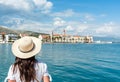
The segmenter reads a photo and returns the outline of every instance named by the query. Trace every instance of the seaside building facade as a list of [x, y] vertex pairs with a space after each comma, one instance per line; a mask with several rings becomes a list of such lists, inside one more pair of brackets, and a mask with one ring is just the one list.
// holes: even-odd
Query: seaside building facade
[[3, 40], [3, 38], [1, 34], [0, 36], [0, 42], [4, 41]]
[[[49, 34], [41, 34], [36, 37], [41, 38], [43, 43], [93, 43], [93, 37], [91, 36], [84, 36], [74, 35], [70, 35], [66, 34], [65, 30], [64, 29], [63, 34], [54, 34], [53, 31], [51, 35]], [[30, 35], [27, 34], [18, 34], [20, 35], [16, 34], [10, 34], [0, 33], [0, 43], [14, 42], [16, 40], [21, 37], [28, 36]]]
[[66, 34], [66, 32], [67, 31], [63, 30], [63, 34], [54, 34], [52, 31], [51, 39], [52, 37], [51, 42], [60, 43], [92, 43], [93, 41], [93, 37], [91, 36], [84, 36], [74, 35], [70, 35]]
[[52, 41], [58, 43], [92, 43], [93, 41], [93, 37], [91, 36], [74, 36], [66, 35], [66, 36], [58, 34], [54, 34], [52, 38]]
[[13, 42], [19, 38], [19, 36], [15, 34], [8, 34], [6, 35], [5, 36], [6, 39], [4, 40], [7, 42]]
[[13, 42], [18, 39], [18, 35], [14, 34], [12, 34], [0, 33], [0, 43], [4, 43]]
[[50, 42], [51, 42], [51, 39], [49, 38], [51, 38], [49, 34], [42, 34], [41, 36], [41, 34], [37, 37], [43, 40], [42, 41], [43, 43]]

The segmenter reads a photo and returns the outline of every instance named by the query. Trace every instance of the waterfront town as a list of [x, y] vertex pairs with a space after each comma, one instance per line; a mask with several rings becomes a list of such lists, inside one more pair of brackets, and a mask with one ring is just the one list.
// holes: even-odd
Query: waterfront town
[[[42, 38], [42, 42], [45, 43], [92, 43], [93, 41], [93, 37], [91, 36], [86, 36], [72, 35], [66, 34], [66, 33], [65, 29], [62, 33], [63, 34], [58, 34], [53, 32], [50, 34], [41, 34], [36, 37], [41, 38]], [[4, 32], [1, 32], [0, 35], [0, 43], [6, 43], [13, 42], [21, 37], [28, 36], [30, 35], [28, 34], [8, 34]]]

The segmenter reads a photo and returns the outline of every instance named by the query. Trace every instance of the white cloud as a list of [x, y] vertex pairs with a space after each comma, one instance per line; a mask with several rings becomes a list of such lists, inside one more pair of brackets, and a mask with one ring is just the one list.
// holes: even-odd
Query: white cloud
[[77, 33], [82, 32], [83, 32], [88, 28], [90, 27], [86, 24], [80, 24], [76, 26], [77, 28], [76, 27], [76, 32], [79, 32]]
[[115, 25], [113, 22], [108, 22], [110, 23], [106, 23], [102, 26], [96, 29], [96, 33], [106, 33], [106, 34], [114, 32], [113, 31], [113, 29]]
[[4, 23], [9, 24], [19, 25], [20, 24], [25, 20], [21, 18], [9, 18], [9, 20], [5, 20]]
[[108, 15], [104, 14], [101, 14], [100, 17], [106, 17]]
[[55, 17], [53, 20], [55, 21], [59, 20], [63, 20], [59, 17]]
[[72, 34], [70, 33], [75, 34], [79, 34], [85, 31], [87, 31], [85, 30], [90, 28], [88, 27], [93, 27], [91, 25], [86, 22], [81, 22], [83, 23], [76, 21], [69, 21], [71, 20], [67, 21], [66, 21], [60, 18], [61, 17], [58, 17], [54, 18], [54, 26], [57, 27], [53, 29], [56, 29], [54, 30], [59, 32], [65, 29], [67, 32], [68, 33]]
[[45, 0], [33, 0], [34, 3], [38, 6], [44, 6], [45, 5], [47, 1]]
[[[27, 22], [29, 23], [25, 23], [18, 26], [17, 29], [22, 30], [26, 30], [38, 32], [45, 33], [51, 33], [52, 32], [51, 28], [52, 30], [52, 25], [47, 23], [46, 25], [46, 23], [32, 22]], [[13, 28], [14, 28], [14, 27], [13, 26]]]
[[[1, 12], [0, 23], [1, 24], [15, 28], [17, 28], [23, 30], [29, 30], [34, 31], [47, 32], [47, 33], [53, 30], [61, 32], [65, 29], [68, 33], [77, 34], [82, 34], [87, 35], [85, 34], [102, 35], [112, 35], [110, 34], [119, 35], [120, 33], [119, 31], [120, 25], [115, 24], [114, 22], [110, 22], [103, 24], [98, 23], [98, 21], [101, 21], [101, 17], [103, 22], [104, 22], [103, 17], [104, 19], [107, 15], [106, 14], [102, 14], [97, 16], [89, 13], [85, 14], [87, 13], [76, 12], [72, 9], [64, 10], [61, 12], [50, 12], [52, 7], [53, 7], [53, 3], [48, 0], [0, 0], [0, 10], [4, 12]], [[4, 7], [5, 5], [5, 8], [9, 11], [5, 11]], [[13, 7], [13, 11], [11, 11], [12, 9]], [[17, 9], [17, 13], [16, 11]], [[21, 12], [18, 12], [19, 11]], [[7, 18], [4, 18], [5, 17]]]
[[57, 17], [53, 19], [55, 20], [54, 21], [53, 25], [56, 27], [60, 27], [64, 26], [66, 22], [62, 19], [58, 17]]
[[52, 16], [56, 17], [54, 16], [58, 17], [72, 19], [78, 19], [76, 20], [80, 19], [78, 20], [90, 21], [94, 21], [95, 20], [95, 16], [91, 14], [87, 13], [79, 13], [75, 12], [71, 9], [67, 9], [69, 10], [65, 10], [61, 12], [56, 12], [52, 14]]
[[75, 29], [71, 26], [69, 25], [64, 29], [67, 31], [73, 31]]
[[75, 16], [79, 16], [79, 14], [75, 12], [71, 9], [69, 9], [62, 12], [59, 12], [53, 13], [53, 16], [62, 17], [70, 17]]
[[86, 23], [83, 23], [75, 21], [69, 21], [67, 25], [73, 26], [71, 27], [74, 28], [74, 31], [80, 33], [78, 32], [82, 32], [88, 28], [89, 28], [90, 25]]
[[52, 9], [50, 8], [54, 5], [50, 2], [47, 2], [44, 7], [44, 9]]
[[104, 26], [102, 28], [98, 28], [96, 31], [96, 33], [108, 33], [112, 32], [112, 27], [108, 27]]
[[93, 15], [89, 14], [84, 14], [85, 19], [89, 21], [94, 21], [95, 19]]
[[120, 28], [120, 24], [118, 24], [114, 22], [109, 22], [107, 23], [102, 24], [104, 25], [99, 25], [93, 30], [95, 30], [94, 33], [95, 31], [94, 35], [105, 36], [119, 36], [120, 34], [119, 30]]
[[0, 0], [0, 4], [1, 4], [12, 7], [16, 9], [18, 9], [29, 10], [30, 9], [30, 5], [27, 1], [26, 3], [26, 0]]
[[50, 12], [51, 7], [52, 9], [53, 3], [46, 0], [33, 0], [34, 4], [36, 5], [37, 9], [42, 11], [42, 13], [46, 13]]
[[33, 10], [38, 10], [38, 11], [43, 13], [44, 12], [45, 13], [50, 12], [50, 8], [51, 9], [53, 5], [52, 2], [50, 2], [46, 0], [30, 0], [32, 1], [24, 0], [0, 0], [0, 4], [11, 7], [12, 8], [19, 10], [25, 10], [26, 11], [31, 10], [35, 11]]

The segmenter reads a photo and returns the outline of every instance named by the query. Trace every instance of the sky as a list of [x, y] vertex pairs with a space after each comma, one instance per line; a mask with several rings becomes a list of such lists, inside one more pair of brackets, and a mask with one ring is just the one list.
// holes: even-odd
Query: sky
[[2, 26], [8, 28], [19, 30], [26, 30], [44, 33], [52, 33], [52, 31], [57, 34], [59, 33], [62, 34], [64, 29], [65, 31], [66, 29], [66, 33], [70, 35], [92, 36], [109, 37], [120, 37], [120, 31], [119, 33], [120, 25], [120, 7], [119, 2], [120, 4], [120, 0], [0, 0], [0, 26]]

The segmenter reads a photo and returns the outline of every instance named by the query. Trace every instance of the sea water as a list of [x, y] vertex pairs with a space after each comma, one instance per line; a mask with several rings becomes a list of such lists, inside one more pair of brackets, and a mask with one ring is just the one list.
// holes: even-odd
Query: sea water
[[[120, 44], [64, 44], [61, 43], [57, 44], [43, 44], [41, 51], [36, 57], [37, 59], [46, 63], [47, 63], [49, 72], [51, 74], [52, 78], [52, 82], [120, 82]], [[11, 44], [0, 44], [0, 82], [3, 82], [6, 76], [10, 65], [14, 62], [14, 58], [16, 58], [12, 55], [11, 48]]]

